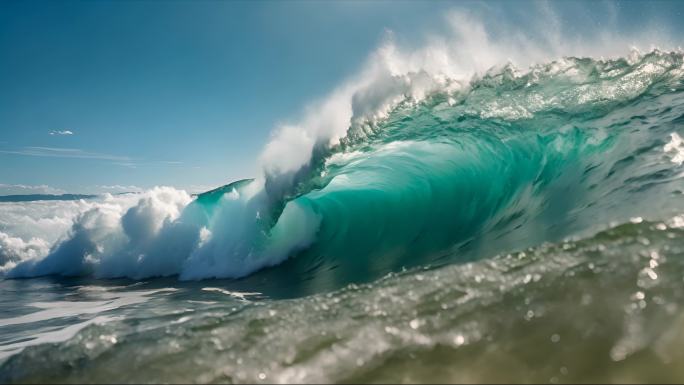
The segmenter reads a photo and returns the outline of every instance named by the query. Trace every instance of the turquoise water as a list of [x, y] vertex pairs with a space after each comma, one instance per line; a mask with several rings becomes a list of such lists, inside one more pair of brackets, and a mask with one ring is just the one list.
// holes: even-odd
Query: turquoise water
[[[475, 81], [467, 91], [433, 95], [418, 105], [407, 103], [396, 108], [387, 119], [375, 125], [355, 126], [340, 145], [319, 155], [292, 194], [286, 197], [285, 208], [301, 207], [308, 217], [319, 219], [314, 242], [285, 263], [295, 277], [315, 270], [341, 283], [369, 280], [402, 268], [468, 261], [578, 235], [590, 235], [615, 223], [623, 223], [640, 216], [663, 220], [681, 213], [679, 166], [672, 161], [680, 147], [663, 150], [682, 123], [682, 54], [653, 53], [630, 65], [627, 60], [597, 61], [586, 59], [568, 59], [537, 67], [521, 77], [508, 68]], [[276, 204], [272, 217], [281, 215]]]
[[472, 80], [468, 87], [438, 89], [419, 101], [406, 98], [381, 119], [354, 124], [337, 145], [315, 147], [309, 163], [284, 181], [277, 175], [238, 182], [193, 198], [179, 198], [178, 213], [147, 234], [144, 219], [155, 217], [157, 195], [148, 195], [122, 212], [103, 204], [80, 216], [75, 225], [39, 258], [22, 258], [7, 254], [1, 293], [0, 381], [7, 382], [212, 382], [295, 382], [652, 381], [681, 382], [681, 331], [684, 302], [682, 244], [684, 172], [684, 58], [681, 53], [657, 52], [612, 60], [565, 58], [521, 71], [509, 65]]

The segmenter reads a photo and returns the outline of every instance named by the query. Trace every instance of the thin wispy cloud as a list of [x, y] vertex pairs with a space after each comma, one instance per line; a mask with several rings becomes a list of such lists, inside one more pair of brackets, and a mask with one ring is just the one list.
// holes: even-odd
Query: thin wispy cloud
[[184, 162], [180, 161], [168, 160], [158, 161], [137, 159], [127, 156], [116, 155], [103, 153], [86, 151], [81, 149], [72, 148], [35, 146], [28, 146], [15, 149], [0, 149], [0, 154], [53, 158], [71, 158], [108, 161], [114, 165], [134, 169], [141, 167], [184, 167]]
[[0, 150], [0, 153], [9, 154], [29, 156], [44, 157], [69, 158], [106, 160], [124, 163], [129, 163], [133, 161], [130, 157], [85, 151], [80, 149], [52, 147], [48, 147], [30, 146], [15, 150]]
[[55, 135], [63, 136], [74, 135], [74, 132], [70, 130], [52, 130], [54, 131], [50, 131], [49, 134], [50, 135], [54, 136]]
[[150, 160], [148, 161], [140, 160], [138, 161], [129, 161], [115, 162], [114, 164], [124, 167], [132, 168], [145, 167], [185, 167], [185, 163], [181, 161], [160, 161]]
[[134, 169], [137, 168], [138, 164], [134, 162], [130, 161], [126, 161], [122, 162], [114, 162], [113, 164], [118, 166], [130, 168]]
[[62, 194], [66, 192], [61, 189], [49, 186], [44, 184], [40, 185], [11, 184], [6, 184], [0, 183], [0, 195], [25, 194]]

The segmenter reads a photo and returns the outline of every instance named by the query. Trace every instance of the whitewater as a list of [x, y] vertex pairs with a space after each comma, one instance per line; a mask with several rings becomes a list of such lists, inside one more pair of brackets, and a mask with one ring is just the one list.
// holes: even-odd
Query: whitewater
[[663, 36], [645, 30], [631, 38], [600, 31], [591, 41], [568, 38], [548, 24], [542, 37], [496, 31], [473, 15], [456, 11], [447, 18], [451, 35], [431, 39], [420, 49], [403, 49], [389, 36], [358, 73], [320, 101], [308, 106], [299, 122], [278, 126], [260, 156], [261, 174], [196, 195], [170, 187], [156, 187], [145, 192], [69, 200], [0, 203], [0, 285], [7, 314], [0, 317], [0, 382], [108, 382], [115, 372], [119, 381], [224, 382], [457, 382], [517, 380], [537, 382], [578, 381], [671, 381], [681, 379], [684, 255], [684, 138], [684, 53]]

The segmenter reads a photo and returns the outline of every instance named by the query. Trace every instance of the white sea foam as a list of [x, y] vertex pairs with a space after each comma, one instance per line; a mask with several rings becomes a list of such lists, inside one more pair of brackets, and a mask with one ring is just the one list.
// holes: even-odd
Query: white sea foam
[[664, 146], [663, 151], [666, 153], [672, 154], [671, 162], [676, 164], [680, 166], [684, 163], [684, 140], [678, 134], [674, 132], [670, 134], [671, 140]]

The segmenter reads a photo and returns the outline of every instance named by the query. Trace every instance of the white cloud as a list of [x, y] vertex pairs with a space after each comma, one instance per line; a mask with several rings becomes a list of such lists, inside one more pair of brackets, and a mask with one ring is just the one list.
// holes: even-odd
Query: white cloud
[[11, 195], [34, 194], [64, 194], [66, 191], [43, 184], [41, 185], [34, 185], [12, 184], [0, 184], [0, 195]]
[[54, 136], [55, 135], [74, 135], [74, 132], [73, 132], [69, 130], [54, 130], [49, 132], [49, 134]]

